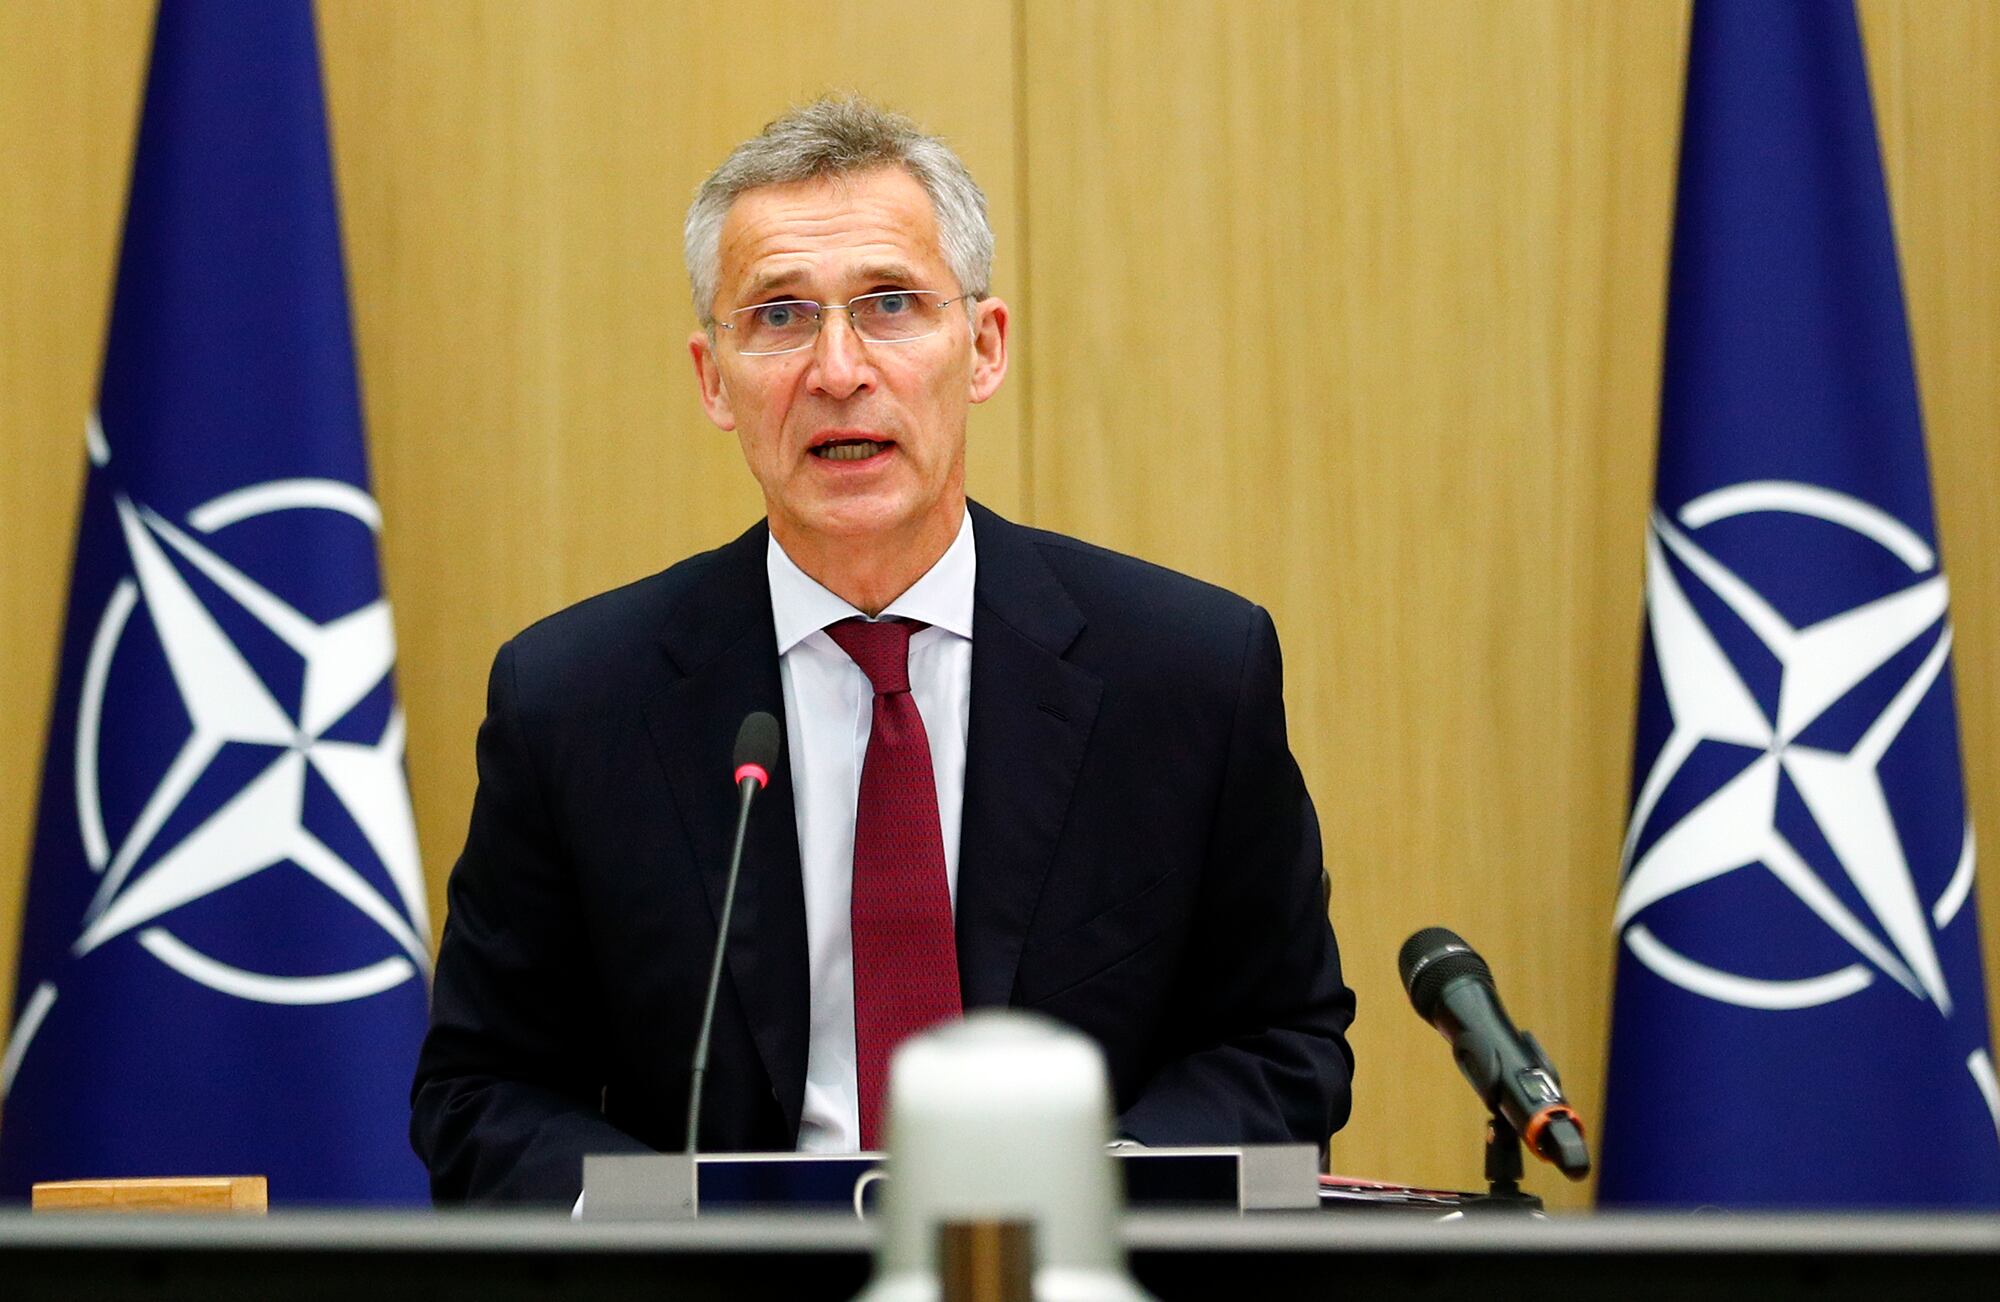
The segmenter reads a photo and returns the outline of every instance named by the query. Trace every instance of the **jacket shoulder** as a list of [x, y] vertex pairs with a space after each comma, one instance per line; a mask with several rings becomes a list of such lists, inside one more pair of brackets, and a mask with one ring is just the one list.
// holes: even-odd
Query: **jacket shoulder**
[[678, 625], [699, 618], [703, 595], [743, 566], [747, 535], [728, 545], [687, 558], [659, 572], [584, 599], [535, 621], [511, 638], [500, 650], [498, 663], [508, 664], [515, 687], [531, 699], [546, 693], [580, 704], [604, 695], [628, 692], [638, 677], [656, 677], [669, 654], [668, 635]]
[[1022, 527], [1027, 540], [1076, 603], [1086, 620], [1085, 643], [1111, 641], [1121, 653], [1150, 659], [1147, 648], [1184, 660], [1234, 662], [1240, 658], [1254, 621], [1268, 618], [1255, 603], [1225, 588], [1151, 562], [1058, 533]]

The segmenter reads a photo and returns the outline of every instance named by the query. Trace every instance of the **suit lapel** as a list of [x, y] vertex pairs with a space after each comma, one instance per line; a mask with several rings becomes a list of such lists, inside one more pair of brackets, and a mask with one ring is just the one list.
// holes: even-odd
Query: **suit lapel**
[[[697, 581], [671, 611], [661, 634], [668, 655], [682, 675], [652, 700], [648, 710], [648, 727], [702, 879], [713, 919], [721, 916], [735, 808], [728, 777], [735, 735], [746, 713], [761, 709], [784, 721], [784, 712], [765, 564], [766, 530], [761, 524], [713, 555], [713, 572]], [[725, 961], [732, 986], [791, 1129], [796, 1133], [803, 1101], [809, 1021], [805, 911], [789, 763], [780, 763], [751, 815]], [[707, 971], [707, 954], [686, 969]]]
[[963, 1001], [968, 1008], [1006, 1004], [1011, 994], [1019, 959], [1063, 826], [1103, 687], [1099, 678], [1062, 658], [1084, 627], [1084, 617], [1038, 553], [1029, 533], [973, 505], [977, 565], [967, 762], [961, 835], [956, 928]]

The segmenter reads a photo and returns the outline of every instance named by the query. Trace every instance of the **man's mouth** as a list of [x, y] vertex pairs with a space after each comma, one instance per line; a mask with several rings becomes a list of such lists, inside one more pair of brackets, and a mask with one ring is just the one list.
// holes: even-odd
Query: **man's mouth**
[[846, 438], [832, 440], [810, 448], [811, 454], [821, 459], [837, 461], [857, 461], [871, 458], [889, 449], [892, 445], [888, 442], [862, 438]]

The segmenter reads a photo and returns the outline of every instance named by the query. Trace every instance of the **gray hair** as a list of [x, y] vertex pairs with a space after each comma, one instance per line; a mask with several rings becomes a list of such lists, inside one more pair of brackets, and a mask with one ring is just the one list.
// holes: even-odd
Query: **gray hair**
[[721, 232], [730, 208], [742, 193], [759, 187], [847, 175], [889, 166], [901, 166], [920, 184], [932, 201], [943, 254], [963, 293], [974, 300], [989, 295], [994, 243], [985, 197], [962, 162], [941, 138], [923, 133], [910, 118], [880, 108], [856, 95], [825, 96], [776, 118], [756, 136], [738, 145], [699, 188], [684, 220], [684, 255], [697, 315], [705, 328], [715, 325], [714, 300], [719, 288]]

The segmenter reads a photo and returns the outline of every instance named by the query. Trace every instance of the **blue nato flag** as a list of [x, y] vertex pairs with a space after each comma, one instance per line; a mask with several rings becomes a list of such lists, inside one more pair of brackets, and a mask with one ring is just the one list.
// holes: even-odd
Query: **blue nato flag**
[[2000, 1205], [2000, 1132], [1974, 893], [1975, 841], [1963, 789], [1951, 669], [1952, 627], [1933, 515], [1912, 356], [1858, 25], [1847, 0], [1697, 0], [1692, 28], [1669, 298], [1655, 507], [1646, 532], [1646, 611], [1631, 808], [1616, 915], [1617, 966], [1599, 1195], [1602, 1205], [1785, 1207], [1988, 1207]]
[[369, 490], [313, 17], [306, 0], [164, 0], [157, 18], [97, 407], [86, 423], [87, 471], [30, 868], [14, 1014], [0, 1075], [0, 1194], [22, 1196], [37, 1179], [263, 1173], [274, 1203], [423, 1202], [425, 1179], [404, 1138], [407, 1090], [426, 1014], [429, 927], [403, 762], [404, 726], [392, 683], [394, 641], [377, 565], [378, 510]]

